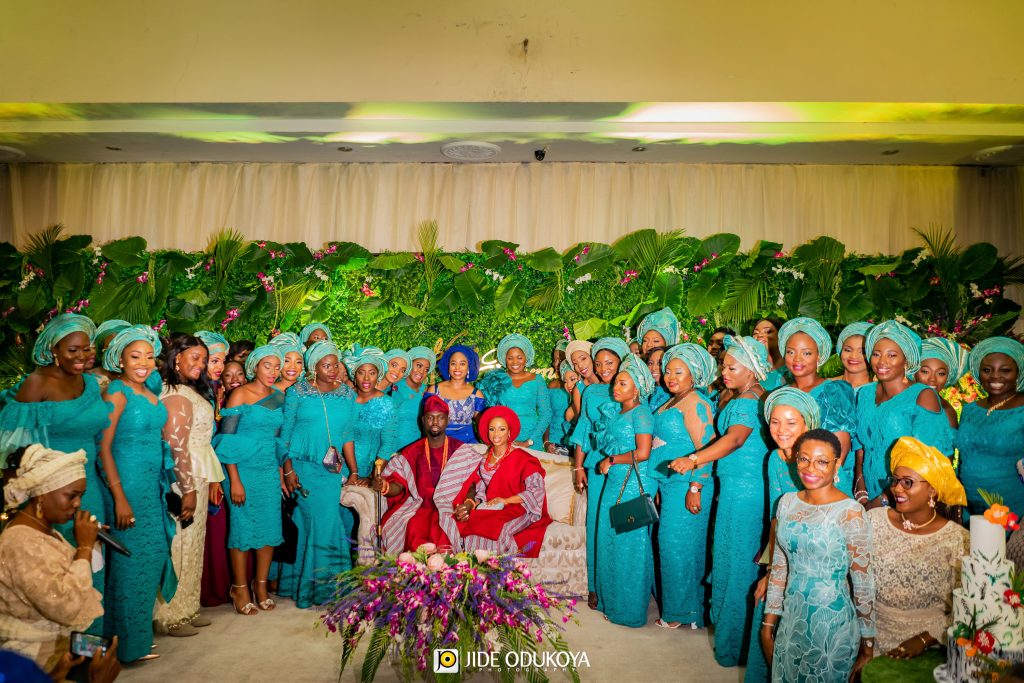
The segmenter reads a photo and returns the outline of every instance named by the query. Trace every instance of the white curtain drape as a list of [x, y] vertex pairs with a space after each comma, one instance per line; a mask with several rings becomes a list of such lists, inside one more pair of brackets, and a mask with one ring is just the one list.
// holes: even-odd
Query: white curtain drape
[[426, 219], [438, 219], [442, 246], [447, 249], [473, 248], [481, 240], [498, 238], [518, 242], [526, 251], [550, 245], [560, 249], [583, 240], [609, 241], [638, 228], [682, 228], [696, 237], [726, 230], [740, 235], [746, 248], [758, 239], [771, 239], [791, 247], [822, 234], [832, 235], [859, 253], [894, 252], [919, 243], [909, 228], [939, 224], [954, 227], [962, 244], [990, 240], [1004, 253], [1024, 254], [1024, 173], [1019, 169], [893, 166], [556, 163], [550, 164], [411, 164], [147, 163], [143, 164], [14, 164], [6, 181], [0, 173], [0, 235], [24, 246], [27, 236], [54, 222], [63, 222], [71, 233], [90, 233], [100, 242], [135, 234], [145, 237], [152, 248], [202, 249], [218, 229], [229, 226], [251, 238], [306, 242], [316, 247], [329, 240], [355, 241], [374, 251], [414, 249], [415, 225]]

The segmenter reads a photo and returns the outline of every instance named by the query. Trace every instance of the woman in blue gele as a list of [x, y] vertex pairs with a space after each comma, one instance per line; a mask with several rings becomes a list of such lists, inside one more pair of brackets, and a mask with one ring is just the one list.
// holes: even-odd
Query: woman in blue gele
[[487, 405], [484, 396], [473, 384], [477, 379], [479, 372], [480, 360], [475, 350], [465, 345], [457, 344], [448, 348], [439, 359], [437, 369], [443, 381], [432, 386], [427, 391], [427, 395], [436, 395], [449, 405], [449, 424], [447, 430], [447, 435], [466, 443], [478, 443], [473, 425], [476, 417]]

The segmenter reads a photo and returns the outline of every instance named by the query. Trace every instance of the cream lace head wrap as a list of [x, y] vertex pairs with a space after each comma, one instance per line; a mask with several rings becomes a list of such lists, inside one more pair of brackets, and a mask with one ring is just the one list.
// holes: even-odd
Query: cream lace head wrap
[[39, 444], [33, 444], [26, 449], [15, 477], [4, 486], [5, 508], [10, 509], [21, 505], [31, 498], [59, 489], [71, 483], [85, 478], [86, 453], [83, 449], [70, 453], [47, 448]]

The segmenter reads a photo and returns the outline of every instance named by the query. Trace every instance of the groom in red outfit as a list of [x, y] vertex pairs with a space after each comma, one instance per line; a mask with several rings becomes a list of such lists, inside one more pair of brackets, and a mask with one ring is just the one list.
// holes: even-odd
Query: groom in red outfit
[[440, 548], [451, 547], [451, 543], [439, 524], [439, 511], [433, 499], [440, 489], [458, 491], [478, 465], [482, 456], [472, 447], [446, 435], [449, 418], [448, 404], [436, 395], [431, 395], [424, 401], [421, 420], [425, 438], [416, 441], [401, 450], [398, 457], [393, 457], [383, 471], [381, 477], [373, 481], [373, 488], [386, 497], [388, 508], [382, 519], [384, 552], [393, 554], [415, 549], [425, 543], [434, 543]]

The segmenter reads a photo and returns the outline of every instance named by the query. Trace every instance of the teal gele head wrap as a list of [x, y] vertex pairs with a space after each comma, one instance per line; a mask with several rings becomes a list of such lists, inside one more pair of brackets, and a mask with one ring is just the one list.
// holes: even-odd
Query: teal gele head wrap
[[85, 316], [74, 314], [62, 314], [55, 317], [46, 324], [36, 341], [33, 350], [33, 361], [40, 366], [52, 365], [54, 361], [53, 349], [60, 341], [69, 335], [78, 332], [85, 333], [91, 343], [95, 339], [96, 327], [92, 320]]
[[411, 370], [412, 361], [419, 359], [427, 360], [430, 364], [428, 372], [428, 375], [433, 373], [436, 365], [436, 355], [432, 349], [424, 346], [417, 346], [412, 348], [408, 352], [408, 356], [410, 360], [410, 368]]
[[894, 320], [888, 320], [874, 326], [867, 334], [865, 340], [865, 357], [870, 359], [875, 345], [880, 339], [889, 339], [898, 345], [906, 358], [906, 376], [912, 378], [920, 368], [921, 352], [921, 339], [919, 335], [908, 327]]
[[331, 355], [334, 355], [341, 359], [341, 353], [337, 346], [331, 341], [322, 340], [314, 343], [306, 349], [304, 357], [304, 364], [310, 373], [315, 373], [316, 365], [324, 358]]
[[665, 339], [667, 347], [677, 344], [679, 339], [679, 323], [677, 318], [673, 312], [667, 307], [658, 311], [651, 313], [644, 317], [638, 329], [638, 341], [642, 342], [645, 335], [648, 331], [656, 331]]
[[526, 358], [526, 368], [532, 367], [535, 359], [535, 350], [531, 342], [524, 335], [514, 333], [507, 335], [501, 339], [497, 346], [497, 359], [502, 368], [506, 367], [506, 357], [508, 352], [513, 348], [517, 348], [521, 350]]
[[401, 358], [405, 360], [406, 364], [406, 368], [404, 374], [399, 379], [405, 378], [409, 373], [411, 369], [411, 359], [408, 353], [402, 349], [392, 349], [385, 353], [385, 358], [388, 366], [390, 366], [390, 362], [396, 358]]
[[119, 319], [111, 319], [104, 322], [97, 326], [94, 338], [95, 342], [100, 342], [105, 338], [116, 334], [126, 328], [131, 326], [130, 322]]
[[921, 361], [928, 359], [937, 359], [946, 365], [948, 373], [944, 387], [953, 386], [967, 371], [968, 352], [955, 341], [942, 337], [933, 337], [923, 340], [921, 347]]
[[693, 386], [699, 388], [706, 388], [715, 380], [717, 372], [717, 363], [707, 350], [702, 346], [690, 342], [670, 347], [664, 354], [661, 361], [662, 372], [665, 373], [669, 362], [675, 359], [679, 359], [686, 364], [693, 379]]
[[562, 380], [564, 380], [567, 373], [570, 372], [575, 372], [573, 365], [567, 360], [563, 360], [559, 367], [559, 375]]
[[779, 347], [785, 355], [786, 343], [792, 335], [801, 332], [807, 334], [813, 341], [818, 349], [819, 356], [817, 360], [817, 366], [821, 367], [828, 360], [832, 353], [832, 342], [830, 336], [821, 323], [814, 319], [807, 317], [799, 317], [790, 320], [783, 324], [778, 333]]
[[255, 377], [255, 373], [258, 363], [263, 359], [271, 356], [276, 357], [283, 365], [285, 351], [282, 346], [271, 344], [267, 344], [256, 347], [246, 358], [245, 363], [245, 373], [247, 378], [251, 380]]
[[569, 340], [563, 338], [558, 341], [555, 347], [555, 350], [565, 353], [568, 345], [569, 344]]
[[606, 350], [616, 354], [622, 362], [630, 353], [629, 345], [622, 339], [617, 337], [603, 337], [593, 344], [590, 351], [592, 358], [596, 358], [599, 351]]
[[209, 355], [218, 354], [222, 353], [226, 354], [230, 348], [230, 344], [224, 336], [216, 332], [205, 330], [201, 330], [195, 333], [195, 336], [200, 339], [207, 348]]
[[783, 387], [770, 392], [765, 401], [764, 414], [766, 422], [770, 422], [773, 409], [779, 405], [793, 407], [800, 413], [804, 420], [808, 430], [816, 429], [821, 426], [821, 410], [816, 400], [808, 393], [792, 387]]
[[282, 354], [293, 353], [298, 353], [300, 356], [304, 354], [305, 348], [303, 344], [295, 333], [289, 332], [285, 332], [277, 335], [271, 339], [268, 343], [281, 348]]
[[857, 336], [866, 336], [872, 327], [871, 323], [861, 321], [849, 324], [840, 332], [837, 338], [836, 345], [837, 351], [841, 351], [844, 344], [850, 337]]
[[328, 326], [322, 322], [312, 322], [303, 327], [298, 335], [299, 343], [305, 346], [311, 334], [319, 328], [325, 332], [327, 341], [332, 341], [332, 335]]
[[969, 355], [969, 364], [972, 375], [980, 382], [981, 370], [981, 365], [984, 358], [993, 353], [1000, 353], [1009, 356], [1017, 366], [1018, 372], [1016, 387], [1018, 392], [1024, 392], [1024, 345], [1010, 337], [997, 336], [983, 340], [972, 349]]
[[145, 341], [152, 347], [154, 356], [160, 353], [162, 346], [158, 334], [151, 327], [144, 325], [132, 325], [116, 334], [107, 346], [103, 358], [103, 367], [110, 372], [120, 372], [123, 353], [127, 346], [137, 341]]
[[639, 392], [641, 400], [645, 400], [654, 392], [656, 384], [654, 379], [646, 363], [634, 354], [628, 353], [622, 361], [618, 372], [626, 372], [631, 377]]
[[743, 366], [752, 371], [758, 381], [764, 380], [771, 369], [767, 348], [751, 336], [738, 336], [726, 335], [723, 340], [724, 352], [730, 355]]
[[370, 364], [377, 368], [378, 372], [378, 380], [383, 378], [387, 370], [387, 361], [384, 352], [380, 349], [376, 347], [362, 347], [356, 345], [351, 354], [346, 357], [345, 362], [350, 378], [355, 379], [357, 369], [363, 365]]

